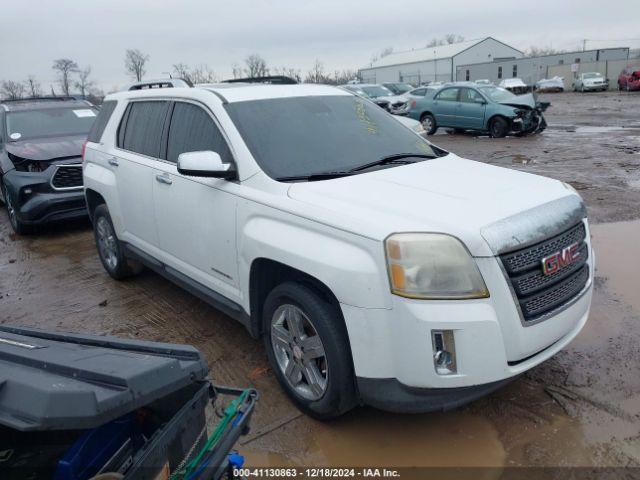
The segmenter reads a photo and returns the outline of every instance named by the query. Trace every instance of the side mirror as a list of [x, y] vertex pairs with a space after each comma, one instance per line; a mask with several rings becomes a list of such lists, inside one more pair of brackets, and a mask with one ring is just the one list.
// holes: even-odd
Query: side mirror
[[215, 178], [221, 178], [228, 179], [235, 178], [236, 172], [231, 169], [231, 164], [227, 163], [223, 163], [219, 154], [212, 151], [197, 151], [193, 152], [186, 152], [179, 155], [177, 163], [177, 169], [180, 174], [188, 176]]
[[477, 98], [477, 96], [474, 100], [474, 102], [478, 104], [485, 105], [487, 103], [486, 100], [485, 100], [481, 98]]

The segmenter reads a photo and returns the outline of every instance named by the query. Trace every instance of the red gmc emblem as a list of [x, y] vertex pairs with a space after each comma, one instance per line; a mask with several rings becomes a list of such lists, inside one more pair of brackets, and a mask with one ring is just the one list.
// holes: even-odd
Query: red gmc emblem
[[579, 243], [574, 243], [542, 259], [542, 267], [544, 275], [552, 275], [562, 268], [575, 262], [580, 256], [579, 247]]

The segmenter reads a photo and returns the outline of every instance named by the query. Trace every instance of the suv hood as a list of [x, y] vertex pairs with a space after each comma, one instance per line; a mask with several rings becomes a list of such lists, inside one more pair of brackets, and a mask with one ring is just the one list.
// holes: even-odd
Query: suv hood
[[60, 158], [81, 156], [82, 146], [86, 139], [86, 134], [60, 137], [47, 137], [18, 141], [6, 142], [6, 148], [7, 152], [17, 157], [24, 159], [36, 161], [46, 161]]
[[444, 232], [460, 238], [474, 256], [494, 256], [493, 252], [481, 235], [482, 229], [499, 221], [563, 197], [574, 195], [559, 181], [465, 159], [450, 155], [409, 165], [389, 168], [353, 176], [323, 181], [292, 184], [288, 191], [289, 198], [311, 205], [329, 215], [334, 226], [381, 241], [394, 232]]

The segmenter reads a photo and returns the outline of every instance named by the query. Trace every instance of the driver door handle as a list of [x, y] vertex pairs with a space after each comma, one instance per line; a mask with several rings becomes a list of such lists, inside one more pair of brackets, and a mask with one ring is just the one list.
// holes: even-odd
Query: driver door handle
[[112, 157], [108, 159], [109, 166], [110, 165], [116, 167], [120, 164], [119, 163], [116, 157]]
[[162, 183], [167, 185], [171, 185], [172, 183], [172, 181], [168, 174], [164, 173], [165, 174], [156, 174], [155, 179], [160, 183]]

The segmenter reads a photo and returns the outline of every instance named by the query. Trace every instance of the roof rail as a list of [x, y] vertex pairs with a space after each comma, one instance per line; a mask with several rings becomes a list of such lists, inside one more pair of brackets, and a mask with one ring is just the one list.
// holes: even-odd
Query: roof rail
[[27, 102], [50, 101], [72, 101], [81, 100], [74, 96], [44, 96], [40, 97], [28, 97], [17, 99], [8, 99], [0, 100], [0, 103], [8, 103]]
[[255, 83], [274, 84], [285, 85], [298, 84], [298, 81], [290, 77], [280, 75], [270, 76], [251, 77], [225, 80], [221, 83]]
[[134, 83], [127, 88], [128, 91], [137, 90], [153, 89], [162, 88], [190, 88], [194, 85], [189, 81], [185, 79], [179, 78], [169, 78], [167, 79], [163, 79], [147, 80]]

